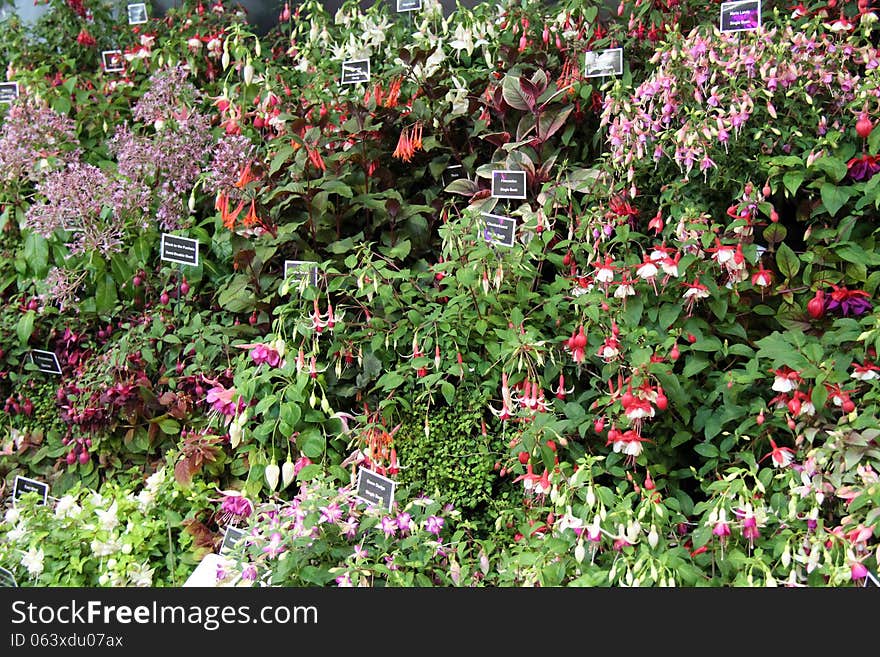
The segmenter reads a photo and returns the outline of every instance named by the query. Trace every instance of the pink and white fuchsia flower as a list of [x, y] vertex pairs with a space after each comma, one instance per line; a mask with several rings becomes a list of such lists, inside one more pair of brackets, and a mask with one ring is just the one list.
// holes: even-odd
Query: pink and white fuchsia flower
[[787, 393], [795, 389], [802, 380], [798, 372], [786, 366], [784, 366], [773, 371], [775, 376], [772, 390], [783, 393]]

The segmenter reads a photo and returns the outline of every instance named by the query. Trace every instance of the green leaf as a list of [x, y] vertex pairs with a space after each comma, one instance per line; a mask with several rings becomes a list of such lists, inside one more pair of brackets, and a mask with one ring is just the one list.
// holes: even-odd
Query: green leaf
[[784, 186], [791, 196], [794, 196], [805, 178], [805, 172], [801, 170], [790, 170], [785, 173], [782, 178]]
[[546, 141], [564, 125], [568, 117], [574, 109], [574, 105], [570, 105], [558, 111], [544, 112], [541, 116], [538, 123], [538, 139]]
[[117, 299], [117, 292], [115, 282], [113, 277], [110, 273], [106, 273], [103, 277], [98, 279], [95, 295], [96, 312], [102, 315], [111, 313], [115, 307]]
[[777, 266], [785, 279], [791, 279], [798, 273], [800, 266], [800, 262], [793, 250], [784, 243], [779, 246], [776, 256]]
[[444, 190], [445, 192], [457, 194], [470, 197], [474, 195], [479, 189], [479, 188], [476, 182], [465, 178], [459, 178], [449, 183]]
[[297, 475], [297, 481], [308, 481], [320, 475], [322, 471], [321, 466], [317, 464], [309, 464], [302, 468]]
[[455, 388], [451, 383], [447, 381], [443, 381], [441, 384], [441, 391], [448, 405], [452, 405], [454, 400], [455, 394]]
[[820, 193], [823, 204], [825, 208], [833, 218], [848, 200], [853, 190], [850, 188], [843, 188], [831, 183], [823, 183], [820, 188]]
[[35, 311], [29, 310], [21, 316], [17, 324], [16, 331], [18, 337], [21, 345], [25, 346], [32, 335], [35, 317]]
[[388, 371], [378, 380], [377, 384], [387, 391], [393, 390], [404, 383], [404, 377], [393, 371]]
[[819, 158], [814, 161], [811, 167], [819, 169], [828, 175], [829, 178], [835, 182], [838, 182], [844, 178], [848, 172], [848, 168], [845, 162], [838, 158], [831, 156], [825, 156]]
[[283, 164], [285, 164], [294, 152], [294, 149], [289, 144], [281, 147], [274, 157], [270, 165], [268, 175], [271, 176], [279, 170]]
[[[718, 448], [714, 445], [710, 443], [700, 443], [695, 446], [694, 449], [697, 453], [705, 457], [710, 458], [717, 457], [719, 454]], [[707, 423], [707, 432], [708, 430], [708, 421]]]
[[326, 447], [326, 441], [323, 435], [319, 430], [313, 428], [301, 434], [297, 440], [297, 444], [302, 453], [310, 459], [317, 459], [321, 458]]
[[666, 330], [677, 320], [680, 315], [682, 308], [680, 304], [676, 303], [667, 303], [662, 306], [659, 313], [659, 323], [661, 329]]

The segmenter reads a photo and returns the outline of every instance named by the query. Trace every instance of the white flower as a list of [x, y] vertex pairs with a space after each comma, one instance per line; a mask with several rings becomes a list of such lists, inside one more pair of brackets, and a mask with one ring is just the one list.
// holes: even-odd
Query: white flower
[[21, 560], [21, 564], [27, 568], [29, 574], [33, 576], [38, 576], [43, 572], [44, 566], [44, 555], [43, 550], [32, 547]]
[[116, 553], [119, 549], [118, 543], [114, 540], [106, 542], [97, 540], [93, 540], [90, 545], [92, 551], [95, 557], [100, 557], [109, 556]]
[[117, 515], [118, 510], [116, 501], [114, 501], [110, 508], [106, 511], [99, 509], [95, 509], [95, 512], [98, 516], [100, 520], [100, 524], [101, 528], [107, 531], [112, 531], [119, 523]]
[[137, 500], [142, 511], [150, 506], [155, 500], [155, 494], [148, 490], [143, 490], [137, 495]]
[[8, 524], [16, 524], [20, 517], [20, 510], [13, 508], [9, 508], [6, 512], [4, 518], [4, 522]]
[[76, 503], [76, 499], [70, 495], [65, 495], [58, 500], [55, 509], [55, 516], [60, 519], [78, 516], [82, 510], [80, 506]]
[[154, 573], [154, 568], [148, 568], [146, 564], [132, 564], [129, 568], [128, 577], [132, 585], [138, 587], [151, 587]]
[[152, 492], [157, 492], [159, 488], [166, 478], [166, 472], [164, 467], [158, 470], [148, 477], [145, 483], [146, 489]]
[[20, 540], [27, 532], [26, 528], [22, 525], [18, 525], [13, 529], [7, 532], [6, 535], [7, 540], [11, 542], [16, 542]]

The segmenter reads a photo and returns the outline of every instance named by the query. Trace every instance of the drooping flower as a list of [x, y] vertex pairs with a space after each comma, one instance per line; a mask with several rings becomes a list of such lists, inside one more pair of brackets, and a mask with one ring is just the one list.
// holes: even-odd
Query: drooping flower
[[770, 456], [774, 466], [781, 468], [788, 467], [794, 459], [794, 453], [793, 449], [786, 447], [778, 447], [773, 439], [771, 437], [769, 441], [771, 445], [771, 451], [760, 459], [761, 462], [769, 456]]
[[384, 516], [380, 522], [380, 529], [384, 532], [385, 536], [392, 536], [396, 535], [398, 529], [398, 525], [395, 519], [388, 516]]
[[27, 570], [30, 575], [37, 576], [43, 572], [44, 568], [44, 553], [42, 548], [31, 547], [28, 551], [21, 559], [21, 563]]
[[340, 521], [342, 516], [343, 511], [338, 505], [338, 504], [334, 502], [320, 509], [320, 518], [319, 522], [324, 523], [336, 523]]
[[870, 311], [872, 307], [869, 294], [862, 290], [852, 290], [844, 286], [832, 285], [833, 291], [826, 298], [826, 312], [835, 312], [844, 317], [851, 315], [858, 316]]
[[261, 549], [269, 558], [275, 558], [282, 554], [286, 549], [282, 543], [282, 535], [278, 532], [274, 532], [270, 535], [270, 539], [268, 544]]
[[853, 181], [862, 182], [871, 179], [880, 169], [880, 156], [874, 155], [863, 154], [859, 157], [854, 157], [847, 162], [848, 174]]
[[425, 530], [428, 532], [439, 536], [441, 530], [444, 524], [444, 519], [434, 515], [430, 515], [425, 520]]

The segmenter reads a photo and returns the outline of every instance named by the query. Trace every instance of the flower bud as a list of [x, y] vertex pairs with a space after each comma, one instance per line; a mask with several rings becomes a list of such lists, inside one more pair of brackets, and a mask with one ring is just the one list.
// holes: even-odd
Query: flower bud
[[278, 486], [280, 474], [280, 467], [274, 462], [266, 466], [265, 471], [265, 478], [270, 491], [274, 491]]
[[287, 488], [293, 480], [295, 476], [295, 467], [289, 455], [288, 455], [287, 459], [283, 465], [281, 472], [282, 488]]
[[656, 528], [653, 524], [648, 535], [648, 542], [652, 549], [657, 547], [659, 540], [659, 536]]
[[243, 79], [246, 85], [250, 85], [252, 83], [254, 75], [254, 70], [253, 65], [249, 63], [244, 66], [243, 71]]
[[582, 563], [585, 557], [585, 549], [583, 541], [578, 541], [574, 554], [576, 559], [578, 563]]
[[225, 49], [221, 58], [221, 62], [223, 69], [229, 68], [228, 67], [230, 63], [230, 55], [228, 51], [226, 50]]

